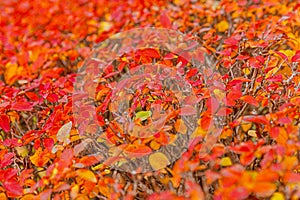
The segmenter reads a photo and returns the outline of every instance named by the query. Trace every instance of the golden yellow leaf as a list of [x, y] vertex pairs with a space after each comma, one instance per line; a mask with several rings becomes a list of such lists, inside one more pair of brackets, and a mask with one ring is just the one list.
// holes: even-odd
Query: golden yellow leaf
[[78, 169], [76, 172], [79, 177], [87, 181], [93, 182], [96, 183], [97, 181], [97, 179], [94, 173], [87, 169]]
[[169, 160], [168, 159], [165, 154], [164, 154], [160, 152], [158, 152], [151, 154], [149, 157], [149, 162], [152, 168], [152, 169], [157, 170], [161, 169], [165, 167], [170, 164]]
[[295, 55], [295, 51], [291, 50], [280, 50], [278, 51], [284, 54], [289, 57], [291, 57]]
[[244, 132], [246, 132], [252, 127], [252, 123], [243, 123], [242, 122], [241, 127]]
[[187, 128], [183, 120], [181, 119], [177, 119], [175, 123], [175, 130], [180, 133], [182, 134], [186, 134], [187, 130]]
[[216, 29], [220, 32], [224, 32], [228, 29], [229, 25], [227, 21], [223, 20], [216, 25]]
[[98, 32], [99, 34], [103, 32], [103, 31], [107, 31], [110, 30], [111, 26], [112, 28], [112, 23], [104, 21], [102, 21], [99, 26]]
[[223, 157], [221, 160], [221, 166], [226, 167], [227, 166], [231, 166], [232, 164], [231, 159], [228, 157]]
[[161, 146], [162, 145], [155, 140], [152, 140], [150, 144], [150, 147], [154, 150], [158, 150]]
[[279, 192], [275, 192], [271, 198], [271, 200], [285, 200], [284, 195], [283, 194]]
[[241, 70], [247, 75], [248, 75], [252, 72], [251, 71], [249, 68], [245, 68]]

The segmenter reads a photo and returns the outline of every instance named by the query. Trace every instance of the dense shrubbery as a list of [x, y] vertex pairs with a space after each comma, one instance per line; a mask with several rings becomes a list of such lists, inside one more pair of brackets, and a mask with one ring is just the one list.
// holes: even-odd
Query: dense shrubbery
[[[20, 1], [7, 0], [0, 2], [0, 138], [0, 198], [45, 199], [76, 199], [104, 198], [111, 199], [201, 199], [205, 197], [209, 199], [244, 199], [249, 198], [300, 199], [300, 175], [298, 175], [300, 154], [299, 132], [300, 82], [299, 70], [300, 52], [300, 4], [295, 1], [259, 0], [245, 1], [183, 1], [177, 0], [173, 2], [157, 1], [146, 2], [133, 0], [127, 2], [86, 0], [70, 1]], [[76, 155], [74, 147], [78, 138], [72, 114], [72, 92], [77, 70], [91, 53], [93, 45], [106, 39], [116, 33], [138, 27], [149, 27], [151, 26], [172, 29], [193, 36], [205, 49], [210, 56], [210, 66], [220, 73], [217, 78], [222, 80], [226, 87], [224, 90], [216, 90], [211, 98], [226, 97], [226, 115], [222, 132], [209, 154], [203, 157], [198, 153], [206, 133], [206, 125], [209, 118], [204, 111], [199, 118], [198, 125], [193, 134], [196, 143], [182, 155], [180, 159], [164, 168], [153, 173], [141, 174], [132, 174], [111, 170], [103, 166], [91, 155]], [[163, 143], [161, 138], [159, 143], [145, 145], [140, 148], [158, 148]], [[143, 59], [153, 59], [153, 52], [145, 55]], [[183, 135], [186, 130], [184, 128], [176, 131]]]

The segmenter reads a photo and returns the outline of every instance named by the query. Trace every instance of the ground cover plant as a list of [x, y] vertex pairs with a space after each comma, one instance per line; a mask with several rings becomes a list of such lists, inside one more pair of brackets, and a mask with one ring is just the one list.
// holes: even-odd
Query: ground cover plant
[[[54, 0], [39, 1], [35, 0], [4, 0], [0, 4], [0, 199], [194, 199], [300, 199], [300, 138], [299, 134], [300, 88], [300, 1], [261, 0], [181, 1], [156, 1]], [[86, 139], [81, 136], [74, 105], [82, 97], [74, 95], [78, 74], [86, 59], [90, 58], [96, 45], [118, 33], [140, 28], [162, 28], [179, 32], [193, 38], [206, 54], [205, 63], [211, 68], [202, 71], [194, 64], [171, 52], [151, 48], [134, 51], [116, 58], [113, 64], [102, 74], [93, 97], [99, 127], [86, 124], [78, 117], [91, 135], [100, 127], [105, 136], [96, 138], [85, 147], [79, 146]], [[183, 96], [183, 91], [168, 88], [161, 94], [162, 86], [153, 82], [147, 82], [151, 87], [140, 85], [134, 94], [128, 93], [126, 97], [130, 103], [129, 115], [133, 121], [141, 126], [153, 128], [148, 138], [136, 139], [142, 128], [133, 129], [130, 136], [126, 135], [121, 125], [111, 118], [111, 112], [116, 111], [121, 99], [110, 101], [111, 89], [107, 86], [118, 79], [118, 71], [135, 70], [137, 66], [155, 63], [167, 66], [182, 66], [184, 74], [199, 98], [186, 97], [189, 106], [179, 107], [178, 92]], [[130, 172], [115, 169], [104, 163], [93, 150], [102, 148], [88, 145], [97, 145], [104, 142], [123, 147], [134, 162], [145, 163], [152, 170], [144, 173], [134, 170]], [[222, 126], [211, 129], [207, 126], [213, 118], [213, 112], [222, 120]], [[175, 154], [176, 148], [183, 144], [188, 146], [181, 154]], [[195, 128], [188, 123], [192, 114], [197, 116]], [[201, 154], [204, 144], [210, 145], [208, 154]], [[156, 152], [168, 145], [172, 146], [171, 151]], [[133, 83], [142, 78], [149, 80], [141, 75], [133, 78]], [[156, 124], [149, 120], [150, 116], [158, 119]], [[108, 144], [108, 149], [113, 155], [117, 154]], [[187, 49], [197, 48], [193, 42]], [[216, 136], [209, 141], [209, 134]], [[164, 125], [158, 122], [164, 117]], [[198, 108], [198, 113], [190, 104]], [[154, 114], [163, 111], [164, 115]], [[222, 88], [215, 83], [222, 83]], [[152, 71], [162, 70], [158, 67]], [[221, 105], [219, 100], [225, 100]], [[108, 163], [116, 161], [111, 159]]]

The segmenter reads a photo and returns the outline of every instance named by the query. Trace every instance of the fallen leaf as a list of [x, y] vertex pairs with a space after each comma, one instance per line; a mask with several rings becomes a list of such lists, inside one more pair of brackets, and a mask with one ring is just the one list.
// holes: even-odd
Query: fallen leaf
[[166, 156], [166, 155], [160, 152], [158, 152], [151, 154], [149, 157], [149, 162], [152, 168], [152, 169], [157, 170], [161, 169], [165, 167], [170, 164], [170, 162]]

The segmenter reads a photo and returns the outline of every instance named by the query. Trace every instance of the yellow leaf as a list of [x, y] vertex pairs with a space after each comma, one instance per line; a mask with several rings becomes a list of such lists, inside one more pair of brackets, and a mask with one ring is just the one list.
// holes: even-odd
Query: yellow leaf
[[187, 128], [183, 120], [181, 119], [177, 119], [175, 123], [175, 130], [180, 133], [182, 134], [186, 134], [187, 130]]
[[252, 123], [243, 123], [242, 122], [241, 127], [244, 132], [246, 132], [252, 127]]
[[161, 169], [165, 167], [170, 164], [169, 160], [168, 159], [165, 154], [164, 154], [160, 152], [158, 152], [151, 154], [149, 157], [149, 162], [152, 168], [152, 169], [157, 170]]
[[59, 130], [57, 134], [57, 139], [59, 142], [63, 142], [64, 144], [65, 145], [70, 143], [70, 132], [72, 127], [72, 123], [71, 121], [67, 123], [62, 126]]
[[249, 130], [248, 133], [248, 135], [253, 137], [257, 137], [256, 131], [254, 130]]
[[79, 189], [79, 185], [75, 184], [77, 185], [72, 186], [71, 188], [70, 195], [71, 199], [76, 199], [77, 195], [78, 197]]
[[274, 74], [278, 71], [279, 67], [274, 67], [272, 70], [268, 71], [265, 77], [266, 79], [274, 75], [276, 75]]
[[283, 194], [279, 192], [275, 192], [271, 198], [271, 200], [285, 200], [284, 195]]
[[248, 75], [252, 72], [251, 71], [249, 68], [245, 68], [241, 70], [247, 75]]
[[223, 157], [221, 160], [221, 166], [226, 167], [227, 166], [231, 166], [232, 164], [231, 159], [228, 157]]
[[198, 126], [193, 133], [192, 132], [191, 138], [202, 137], [204, 137], [207, 133], [207, 131], [206, 131], [200, 127]]
[[107, 31], [111, 29], [112, 25], [112, 23], [104, 21], [102, 21], [99, 26], [98, 33], [102, 33], [103, 31]]
[[220, 32], [224, 32], [228, 29], [229, 25], [227, 21], [223, 20], [216, 25], [216, 29]]
[[291, 50], [282, 50], [278, 51], [284, 54], [289, 57], [291, 57], [295, 55], [295, 51]]
[[218, 89], [214, 89], [214, 91], [213, 91], [216, 97], [219, 101], [223, 101], [225, 99], [226, 95], [224, 91]]
[[18, 155], [23, 158], [27, 156], [29, 152], [27, 148], [25, 146], [21, 146], [19, 147], [15, 147], [16, 150]]
[[78, 169], [76, 172], [79, 177], [87, 181], [89, 181], [95, 183], [97, 182], [97, 179], [94, 173], [89, 170], [85, 169]]

